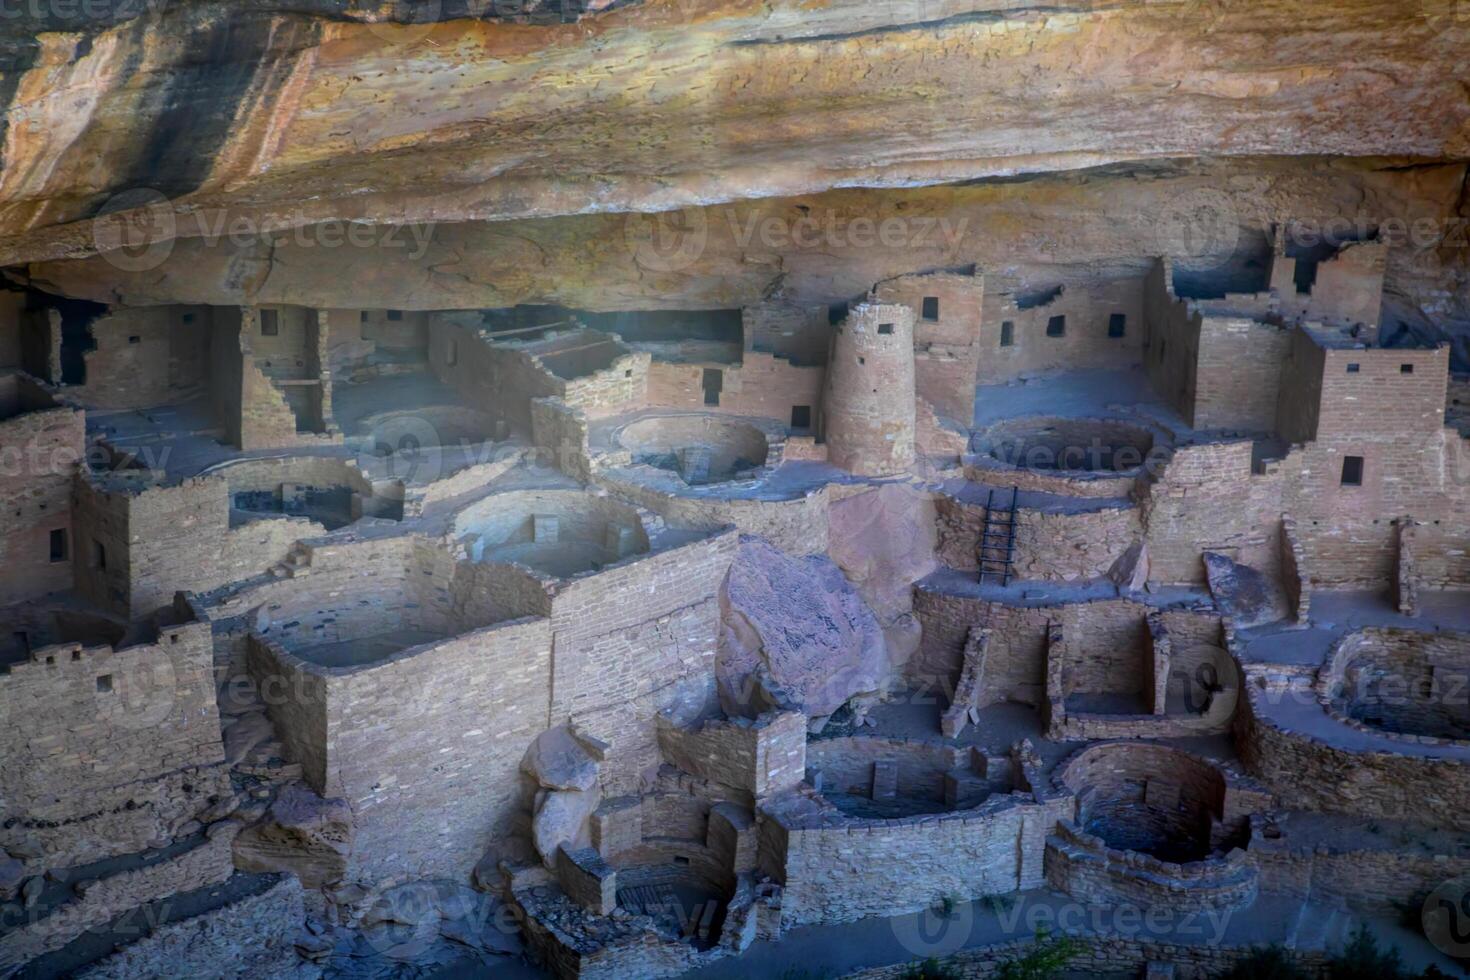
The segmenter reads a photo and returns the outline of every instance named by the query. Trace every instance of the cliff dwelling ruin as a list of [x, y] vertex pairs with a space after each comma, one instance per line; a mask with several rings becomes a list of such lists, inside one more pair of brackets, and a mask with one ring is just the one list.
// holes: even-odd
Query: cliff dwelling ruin
[[1466, 0], [1065, 0], [1045, 7], [992, 0], [543, 0], [401, 3], [35, 0], [0, 12], [0, 978], [397, 978], [1208, 977], [1333, 976], [1377, 946], [1385, 978], [1470, 973], [1470, 15]]

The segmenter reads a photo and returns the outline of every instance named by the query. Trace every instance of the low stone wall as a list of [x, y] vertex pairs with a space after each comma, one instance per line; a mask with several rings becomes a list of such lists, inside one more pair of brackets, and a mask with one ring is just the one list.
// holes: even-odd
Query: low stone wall
[[172, 859], [115, 874], [91, 883], [82, 895], [58, 907], [43, 917], [19, 925], [0, 935], [0, 973], [64, 946], [88, 930], [104, 925], [123, 913], [149, 902], [168, 898], [177, 893], [222, 883], [234, 873], [232, 844], [240, 825], [226, 820], [211, 837], [202, 839], [198, 845]]
[[822, 791], [867, 797], [874, 789], [874, 765], [886, 766], [891, 772], [891, 792], [895, 796], [942, 802], [946, 794], [946, 773], [970, 768], [972, 751], [969, 747], [933, 740], [875, 736], [848, 736], [815, 740], [807, 746], [807, 769], [814, 779], [820, 774]]
[[788, 499], [771, 499], [760, 497], [685, 496], [665, 492], [625, 479], [616, 479], [603, 472], [596, 477], [597, 483], [663, 517], [668, 526], [712, 531], [732, 524], [743, 533], [760, 536], [789, 554], [796, 556], [826, 553], [829, 546], [828, 487], [822, 486]]
[[533, 442], [543, 457], [542, 462], [554, 466], [562, 472], [583, 483], [590, 482], [592, 470], [587, 417], [581, 410], [570, 406], [559, 398], [543, 397], [530, 400], [530, 413]]
[[146, 936], [76, 975], [81, 980], [143, 980], [163, 976], [279, 976], [288, 974], [300, 963], [293, 942], [304, 920], [303, 891], [299, 880], [288, 874], [266, 890], [201, 915], [163, 925]]
[[963, 901], [1042, 884], [1041, 848], [1046, 834], [1074, 803], [1069, 797], [1042, 804], [1030, 793], [997, 794], [973, 809], [889, 820], [848, 819], [815, 794], [800, 789], [761, 806], [760, 870], [783, 884], [782, 922], [789, 924], [849, 922], [874, 916], [894, 916], [929, 908], [948, 895]]
[[1142, 853], [1111, 848], [1099, 837], [1083, 832], [1069, 822], [1061, 822], [1047, 845], [1045, 866], [1048, 886], [1087, 903], [1125, 905], [1145, 909], [1160, 907], [1180, 912], [1233, 911], [1248, 907], [1257, 897], [1259, 872], [1243, 850], [1235, 849], [1221, 857], [1183, 863], [1166, 862]]
[[1342, 637], [1317, 675], [1315, 689], [1320, 702], [1331, 717], [1349, 727], [1397, 740], [1429, 745], [1470, 744], [1470, 634], [1443, 631], [1431, 633], [1408, 630], [1370, 627]]
[[1283, 517], [1282, 524], [1281, 555], [1283, 584], [1299, 625], [1306, 625], [1310, 620], [1310, 609], [1313, 586], [1307, 566], [1305, 549], [1301, 543], [1295, 521], [1288, 517]]
[[1369, 821], [1366, 839], [1359, 826], [1351, 836], [1358, 846], [1298, 840], [1290, 820], [1278, 824], [1259, 815], [1253, 817], [1248, 856], [1260, 870], [1260, 891], [1292, 896], [1317, 903], [1342, 906], [1360, 915], [1399, 915], [1405, 906], [1418, 909], [1427, 894], [1443, 882], [1470, 874], [1470, 857], [1423, 850], [1416, 839], [1395, 845], [1391, 829], [1382, 836], [1380, 846], [1369, 846], [1379, 828]]
[[1283, 729], [1266, 711], [1266, 698], [1315, 697], [1310, 688], [1310, 673], [1272, 665], [1248, 667], [1243, 685], [1245, 693], [1234, 727], [1236, 749], [1245, 769], [1272, 789], [1286, 808], [1354, 814], [1365, 819], [1384, 818], [1470, 830], [1470, 764], [1451, 758], [1380, 751], [1354, 751], [1305, 732]]
[[1425, 523], [1404, 521], [1399, 530], [1396, 584], [1400, 611], [1417, 616], [1419, 597], [1423, 592], [1470, 589], [1470, 536], [1457, 521]]
[[693, 730], [677, 726], [661, 715], [657, 719], [659, 744], [666, 758], [684, 771], [737, 789], [753, 800], [793, 786], [802, 780], [806, 768], [807, 736], [805, 716], [798, 711], [765, 714], [754, 720], [739, 718], [706, 722]]
[[[1021, 507], [1017, 509], [1012, 576], [1023, 580], [1075, 581], [1101, 578], [1142, 534], [1137, 509], [1130, 504], [1118, 504], [1077, 511]], [[985, 499], [963, 499], [940, 493], [935, 499], [939, 543], [938, 557], [945, 565], [958, 570], [977, 571], [980, 536], [985, 526]], [[996, 497], [1008, 505], [1009, 493], [1000, 493]]]

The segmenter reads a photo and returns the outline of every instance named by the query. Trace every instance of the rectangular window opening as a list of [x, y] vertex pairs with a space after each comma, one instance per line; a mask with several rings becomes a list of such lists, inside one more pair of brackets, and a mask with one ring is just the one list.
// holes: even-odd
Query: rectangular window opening
[[702, 375], [702, 389], [704, 393], [704, 405], [709, 406], [718, 406], [720, 402], [720, 394], [722, 390], [723, 375], [721, 369], [704, 368]]
[[1405, 374], [1410, 374], [1414, 373], [1414, 364], [1410, 363], [1400, 364], [1400, 373]]
[[805, 429], [810, 428], [811, 422], [811, 407], [804, 405], [792, 406], [790, 427], [794, 429]]
[[128, 344], [133, 345], [140, 344], [141, 340], [141, 335], [130, 335], [128, 338]]
[[1360, 373], [1360, 363], [1348, 363], [1346, 366], [1346, 373], [1353, 374]]
[[386, 314], [387, 321], [401, 321], [403, 318], [403, 312], [400, 310], [388, 310]]
[[93, 541], [93, 568], [106, 571], [107, 566], [107, 556], [105, 546], [100, 542]]
[[50, 532], [49, 547], [50, 561], [54, 563], [65, 561], [68, 557], [67, 540], [67, 531], [63, 529], [55, 529]]
[[278, 311], [271, 309], [263, 309], [259, 311], [260, 323], [260, 332], [262, 336], [279, 336], [279, 320]]
[[1111, 314], [1108, 325], [1108, 337], [1113, 339], [1126, 337], [1126, 324], [1127, 318], [1125, 314]]
[[890, 323], [880, 323], [878, 326], [878, 334], [883, 335], [890, 335], [894, 333], [894, 324]]
[[96, 690], [100, 693], [110, 693], [113, 689], [113, 679], [111, 674], [97, 676], [96, 681]]
[[1066, 329], [1066, 319], [1065, 315], [1058, 315], [1050, 318], [1046, 328], [1046, 336], [1054, 338], [1064, 337]]
[[937, 321], [939, 318], [939, 297], [924, 297], [922, 301], [922, 309], [921, 314], [923, 319], [927, 321]]
[[1363, 485], [1364, 458], [1360, 456], [1345, 456], [1343, 460], [1341, 479], [1341, 486], [1356, 487]]
[[1001, 325], [1000, 339], [999, 346], [1004, 347], [1008, 347], [1014, 345], [1014, 323], [1011, 321], [1003, 321]]

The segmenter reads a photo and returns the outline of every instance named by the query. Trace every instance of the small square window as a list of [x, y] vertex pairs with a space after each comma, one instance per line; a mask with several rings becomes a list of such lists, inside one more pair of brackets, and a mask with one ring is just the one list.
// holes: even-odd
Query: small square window
[[633, 378], [633, 370], [628, 368], [625, 372], [625, 378]]
[[400, 310], [388, 310], [386, 314], [387, 320], [396, 322], [403, 320], [403, 312]]
[[794, 429], [806, 429], [810, 427], [811, 423], [811, 407], [803, 405], [792, 406], [790, 427]]
[[50, 561], [54, 563], [65, 561], [68, 557], [67, 538], [67, 531], [63, 529], [55, 529], [50, 532], [49, 541], [49, 551]]
[[279, 332], [279, 324], [278, 311], [269, 309], [263, 309], [259, 311], [260, 323], [260, 332], [262, 336], [278, 336]]
[[141, 340], [141, 335], [130, 335], [128, 338], [128, 344], [133, 345], [140, 344]]
[[113, 689], [113, 678], [111, 674], [97, 676], [96, 681], [96, 691], [100, 693], [110, 693]]
[[1062, 315], [1050, 317], [1046, 329], [1046, 336], [1055, 338], [1064, 337], [1066, 329], [1066, 317]]
[[878, 334], [883, 335], [891, 335], [894, 331], [894, 324], [890, 323], [880, 323], [878, 326]]
[[937, 321], [939, 318], [939, 297], [924, 297], [922, 301], [922, 318], [927, 321]]
[[1011, 321], [1002, 321], [1001, 328], [999, 346], [1004, 347], [1008, 347], [1014, 345], [1014, 323]]
[[1341, 477], [1341, 485], [1353, 487], [1361, 486], [1363, 481], [1364, 458], [1360, 456], [1344, 456]]
[[364, 310], [360, 312], [360, 323], [370, 323], [370, 315], [368, 311]]
[[191, 324], [195, 322], [195, 313], [183, 313], [181, 317], [182, 324]]
[[1405, 363], [1400, 365], [1400, 373], [1405, 374], [1410, 374], [1414, 373], [1414, 364], [1410, 363]]
[[1126, 334], [1126, 324], [1127, 318], [1125, 314], [1111, 314], [1108, 326], [1108, 338], [1123, 338]]
[[1346, 366], [1346, 373], [1353, 374], [1360, 373], [1360, 363], [1348, 363]]

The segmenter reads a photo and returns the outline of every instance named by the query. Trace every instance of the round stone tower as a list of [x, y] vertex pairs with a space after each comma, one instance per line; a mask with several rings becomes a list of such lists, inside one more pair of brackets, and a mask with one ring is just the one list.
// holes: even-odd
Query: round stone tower
[[829, 461], [836, 466], [860, 475], [889, 475], [906, 471], [915, 460], [915, 375], [913, 341], [914, 311], [906, 305], [865, 302], [853, 308], [834, 334], [826, 374], [822, 420]]

